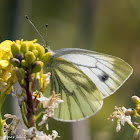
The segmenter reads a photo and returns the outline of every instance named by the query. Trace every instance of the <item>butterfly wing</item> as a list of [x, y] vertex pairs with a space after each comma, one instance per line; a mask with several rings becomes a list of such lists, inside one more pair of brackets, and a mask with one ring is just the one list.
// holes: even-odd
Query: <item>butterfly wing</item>
[[61, 58], [53, 58], [50, 63], [48, 67], [51, 74], [50, 83], [47, 88], [47, 91], [45, 92], [46, 96], [50, 96], [51, 95], [53, 90], [57, 93], [61, 93], [61, 97], [64, 102], [60, 104], [58, 108], [56, 110], [55, 108], [54, 118], [63, 121], [70, 121], [80, 120], [89, 117], [97, 112], [101, 107], [103, 102], [102, 97], [102, 95], [98, 89], [92, 81], [79, 69], [76, 66], [69, 62]]
[[133, 70], [131, 66], [121, 59], [113, 56], [99, 53], [82, 49], [66, 48], [68, 49], [62, 49], [55, 51], [54, 56], [54, 58], [62, 58], [68, 61], [74, 65], [78, 68], [90, 78], [97, 87], [102, 94], [104, 99], [106, 97], [107, 97], [114, 93], [129, 77], [132, 74]]

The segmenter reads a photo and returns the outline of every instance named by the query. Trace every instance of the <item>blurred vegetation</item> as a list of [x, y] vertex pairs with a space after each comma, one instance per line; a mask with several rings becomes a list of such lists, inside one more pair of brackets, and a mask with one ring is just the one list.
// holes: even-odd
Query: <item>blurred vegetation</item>
[[[24, 15], [28, 15], [45, 39], [52, 50], [63, 48], [70, 48], [72, 47], [89, 49], [103, 53], [105, 53], [119, 57], [123, 59], [131, 65], [134, 69], [134, 73], [131, 77], [115, 94], [104, 100], [104, 104], [102, 109], [95, 115], [89, 119], [89, 140], [116, 140], [121, 139], [125, 140], [132, 139], [133, 131], [128, 125], [122, 127], [121, 131], [117, 133], [115, 131], [116, 126], [116, 122], [107, 121], [108, 116], [113, 112], [115, 106], [124, 106], [127, 108], [134, 107], [130, 99], [132, 95], [139, 95], [140, 93], [140, 24], [140, 2], [137, 0], [119, 0], [115, 1], [107, 0], [102, 0], [98, 1], [92, 0], [66, 0], [68, 1], [62, 0], [57, 1], [53, 0], [39, 1], [26, 0], [22, 1], [14, 0], [10, 1], [6, 0], [0, 0], [0, 41], [4, 40], [9, 39], [13, 40], [22, 38], [26, 40], [31, 40], [37, 38], [40, 44], [44, 44], [40, 38], [33, 28], [24, 17]], [[72, 131], [70, 123], [64, 123], [55, 121], [51, 121], [50, 132], [53, 128], [58, 131], [60, 136], [61, 136], [60, 140], [72, 140]], [[9, 99], [5, 105], [5, 109], [9, 108], [9, 102], [11, 99]], [[46, 23], [50, 25], [48, 27], [46, 30], [45, 25]], [[80, 136], [80, 130], [79, 133]]]

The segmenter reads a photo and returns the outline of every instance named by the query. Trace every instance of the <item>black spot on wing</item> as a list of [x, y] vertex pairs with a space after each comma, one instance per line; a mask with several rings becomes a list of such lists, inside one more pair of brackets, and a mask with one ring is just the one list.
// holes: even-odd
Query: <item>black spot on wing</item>
[[98, 78], [103, 82], [105, 82], [107, 79], [108, 81], [109, 75], [105, 73], [102, 73], [102, 75], [98, 75]]

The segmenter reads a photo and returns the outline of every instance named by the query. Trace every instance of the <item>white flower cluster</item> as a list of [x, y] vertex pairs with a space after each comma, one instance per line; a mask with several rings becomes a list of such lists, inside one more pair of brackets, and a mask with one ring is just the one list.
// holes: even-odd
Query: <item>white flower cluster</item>
[[29, 139], [36, 140], [54, 140], [55, 138], [59, 137], [57, 132], [54, 130], [52, 131], [52, 135], [47, 135], [42, 132], [43, 131], [39, 131], [35, 128], [37, 127], [32, 127], [27, 130], [23, 130], [25, 135], [26, 135], [27, 140], [31, 140]]
[[[17, 125], [18, 125], [20, 121], [19, 117], [18, 119], [15, 115], [8, 114], [5, 114], [4, 117], [6, 118], [5, 121], [4, 126], [4, 130], [6, 135], [6, 137], [11, 130], [11, 135], [15, 134], [17, 129]], [[11, 123], [10, 124], [6, 124], [6, 120], [9, 120], [7, 119], [12, 119]]]
[[124, 126], [127, 121], [128, 124], [132, 124], [131, 117], [130, 115], [133, 113], [133, 109], [129, 108], [130, 109], [126, 109], [125, 107], [120, 108], [122, 107], [115, 107], [115, 111], [112, 113], [108, 119], [111, 119], [113, 122], [115, 117], [116, 118], [119, 119], [117, 121], [116, 132], [120, 131], [121, 127], [121, 125]]
[[46, 123], [46, 129], [48, 129], [48, 124], [47, 123], [48, 119], [54, 116], [54, 109], [59, 107], [57, 106], [64, 101], [60, 99], [60, 94], [55, 94], [54, 90], [52, 96], [49, 97], [51, 98], [48, 98], [44, 97], [41, 93], [41, 97], [36, 99], [39, 101], [40, 101], [40, 102], [43, 106], [44, 110], [45, 108], [45, 113], [42, 118], [42, 120], [38, 125], [40, 126]]

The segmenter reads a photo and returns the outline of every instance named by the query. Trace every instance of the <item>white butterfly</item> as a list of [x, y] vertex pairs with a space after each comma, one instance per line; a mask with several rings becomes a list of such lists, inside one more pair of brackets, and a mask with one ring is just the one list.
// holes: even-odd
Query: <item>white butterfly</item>
[[53, 89], [57, 93], [61, 93], [61, 97], [64, 102], [60, 104], [58, 109], [55, 110], [55, 114], [54, 118], [58, 120], [70, 122], [72, 121], [81, 120], [89, 117], [93, 115], [101, 109], [103, 103], [103, 99], [109, 96], [115, 92], [129, 77], [132, 74], [133, 70], [131, 66], [121, 59], [113, 56], [99, 53], [82, 49], [66, 48], [68, 49], [64, 49], [56, 50], [53, 54], [53, 56], [47, 66], [48, 69], [51, 73], [51, 77], [49, 86], [47, 87], [46, 96], [51, 96]]

